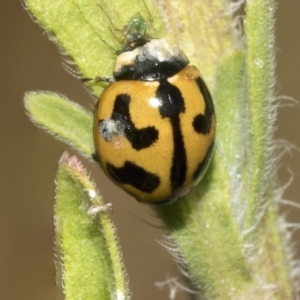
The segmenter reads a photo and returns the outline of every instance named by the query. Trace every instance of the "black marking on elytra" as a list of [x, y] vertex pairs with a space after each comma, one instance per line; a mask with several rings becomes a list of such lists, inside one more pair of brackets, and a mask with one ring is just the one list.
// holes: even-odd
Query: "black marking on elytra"
[[172, 193], [182, 186], [186, 178], [187, 168], [187, 156], [183, 136], [181, 129], [180, 120], [180, 113], [184, 113], [185, 111], [184, 99], [179, 89], [175, 86], [171, 84], [166, 80], [162, 80], [156, 92], [156, 97], [160, 100], [161, 106], [159, 107], [159, 111], [162, 117], [169, 119], [172, 127], [174, 149], [171, 169], [170, 172], [171, 189]]
[[194, 128], [197, 133], [207, 135], [210, 133], [211, 128], [212, 118], [214, 114], [214, 108], [212, 98], [209, 91], [201, 77], [196, 78], [196, 82], [203, 96], [205, 103], [205, 110], [204, 115], [200, 114], [199, 114], [194, 118], [193, 123], [192, 122]]
[[114, 180], [120, 184], [129, 184], [141, 191], [147, 193], [151, 193], [160, 185], [160, 181], [159, 177], [155, 174], [148, 172], [141, 167], [129, 161], [125, 161], [124, 165], [118, 168], [113, 165], [109, 163], [106, 164], [107, 171]]
[[[123, 133], [128, 140], [131, 144], [131, 145], [135, 150], [139, 150], [150, 147], [158, 138], [159, 133], [157, 129], [153, 126], [149, 126], [141, 129], [136, 128], [134, 123], [132, 122], [129, 109], [131, 99], [128, 94], [118, 94], [115, 100], [112, 116], [111, 114], [111, 120], [118, 121], [124, 126], [124, 133]], [[99, 121], [103, 123], [103, 120]]]
[[211, 158], [213, 149], [214, 147], [214, 143], [212, 143], [208, 149], [208, 150], [205, 157], [202, 161], [197, 167], [193, 175], [193, 179], [195, 180], [197, 179], [204, 173], [208, 166]]

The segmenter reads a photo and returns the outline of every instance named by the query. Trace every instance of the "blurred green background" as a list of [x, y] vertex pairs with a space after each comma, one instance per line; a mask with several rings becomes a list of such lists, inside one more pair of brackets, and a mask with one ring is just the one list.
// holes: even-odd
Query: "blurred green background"
[[[19, 1], [4, 1], [0, 2], [1, 55], [0, 60], [1, 71], [0, 138], [1, 147], [0, 168], [0, 299], [45, 300], [56, 299], [58, 294], [55, 282], [55, 272], [53, 250], [53, 216], [54, 178], [58, 160], [64, 149], [74, 151], [33, 125], [24, 113], [23, 96], [26, 91], [35, 90], [48, 90], [61, 93], [92, 111], [94, 102], [80, 82], [65, 71], [62, 66], [63, 60], [56, 47], [48, 38], [47, 34], [36, 24], [31, 19]], [[162, 290], [155, 286], [155, 282], [161, 282], [171, 277], [180, 277], [180, 272], [168, 253], [158, 242], [162, 240], [165, 233], [161, 228], [161, 224], [154, 216], [148, 206], [140, 204], [117, 188], [107, 180], [98, 166], [83, 159], [85, 165], [96, 180], [101, 193], [114, 205], [113, 218], [117, 228], [129, 277], [133, 300], [169, 299], [169, 290], [166, 285]], [[276, 93], [293, 97], [299, 101], [300, 93], [300, 2], [279, 0], [278, 4], [276, 29], [277, 77]], [[286, 106], [279, 109], [276, 138], [285, 139], [299, 147], [300, 143], [300, 111], [297, 105], [293, 107]], [[299, 201], [300, 183], [300, 154], [294, 150], [293, 155], [285, 155], [279, 167], [280, 183], [284, 184], [293, 176], [293, 181], [284, 193], [284, 199]], [[290, 222], [300, 222], [300, 209], [284, 207], [284, 212]], [[178, 292], [176, 299], [191, 299], [183, 292]], [[300, 253], [299, 242], [293, 248]], [[300, 235], [296, 232], [293, 237], [299, 241]], [[288, 105], [292, 102], [282, 102]]]

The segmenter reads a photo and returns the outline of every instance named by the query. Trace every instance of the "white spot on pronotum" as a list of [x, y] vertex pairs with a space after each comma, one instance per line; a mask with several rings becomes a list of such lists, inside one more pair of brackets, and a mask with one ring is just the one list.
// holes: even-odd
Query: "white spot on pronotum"
[[112, 204], [113, 203], [107, 203], [103, 205], [96, 205], [98, 204], [93, 205], [89, 208], [87, 213], [91, 216], [95, 216], [100, 213], [111, 211], [113, 207]]
[[264, 65], [264, 64], [263, 60], [259, 59], [260, 58], [256, 58], [254, 59], [254, 63], [258, 68], [262, 68]]

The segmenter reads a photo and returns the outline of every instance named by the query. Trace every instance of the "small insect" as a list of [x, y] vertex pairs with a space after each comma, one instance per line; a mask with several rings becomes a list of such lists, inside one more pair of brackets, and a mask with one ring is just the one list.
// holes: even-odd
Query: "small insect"
[[181, 198], [189, 192], [190, 188], [199, 182], [208, 166], [212, 155], [216, 128], [216, 120], [212, 98], [197, 68], [188, 64], [189, 60], [172, 38], [167, 37], [160, 39], [151, 38], [146, 35], [147, 23], [140, 13], [133, 16], [123, 31], [124, 47], [118, 52], [112, 78], [95, 77], [94, 81], [105, 81], [109, 83], [100, 96], [95, 108], [94, 119], [94, 134], [95, 152], [94, 157], [100, 164], [107, 176], [120, 187], [141, 202], [154, 204], [171, 203]]

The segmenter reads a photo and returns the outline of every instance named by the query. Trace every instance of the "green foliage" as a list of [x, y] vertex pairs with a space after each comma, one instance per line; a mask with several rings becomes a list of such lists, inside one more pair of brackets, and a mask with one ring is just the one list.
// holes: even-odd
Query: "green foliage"
[[129, 299], [129, 295], [125, 273], [123, 267], [120, 251], [117, 240], [115, 236], [115, 229], [110, 219], [109, 212], [109, 206], [105, 205], [102, 199], [98, 194], [96, 188], [89, 178], [81, 164], [76, 157], [71, 157], [65, 152], [60, 160], [56, 180], [55, 226], [57, 255], [59, 260], [58, 268], [62, 268], [62, 274], [66, 299], [74, 300], [78, 299], [99, 299], [103, 300], [120, 299]]
[[[169, 30], [175, 35], [182, 28], [184, 33], [178, 36], [179, 43], [193, 63], [198, 66], [212, 88], [217, 118], [217, 134], [215, 152], [210, 166], [201, 183], [182, 200], [170, 205], [153, 207], [164, 222], [175, 245], [174, 250], [186, 268], [199, 291], [199, 296], [209, 299], [292, 299], [292, 285], [289, 274], [289, 265], [285, 257], [284, 240], [277, 221], [276, 195], [272, 191], [276, 182], [275, 171], [272, 164], [274, 108], [272, 104], [274, 76], [273, 21], [273, 0], [250, 0], [246, 6], [246, 44], [237, 48], [239, 33], [231, 24], [233, 13], [230, 9], [230, 1], [212, 0], [208, 6], [206, 1], [195, 2], [191, 11], [186, 0], [173, 0], [172, 5], [159, 1], [157, 5]], [[55, 40], [72, 60], [83, 77], [111, 76], [115, 57], [114, 49], [121, 49], [118, 39], [122, 38], [120, 31], [138, 11], [147, 19], [148, 13], [143, 2], [136, 0], [118, 0], [111, 3], [103, 1], [57, 0], [25, 0], [26, 6], [40, 24], [53, 34]], [[105, 211], [94, 217], [87, 214], [88, 204], [81, 205], [84, 198], [88, 202], [87, 188], [82, 184], [80, 177], [67, 170], [69, 157], [60, 161], [58, 176], [58, 196], [63, 186], [68, 186], [64, 197], [57, 196], [57, 220], [84, 220], [73, 223], [84, 224], [84, 229], [98, 222], [101, 229], [96, 229], [92, 235], [98, 243], [102, 243], [102, 254], [98, 253], [95, 244], [91, 246], [83, 256], [77, 258], [71, 273], [87, 278], [89, 270], [82, 257], [98, 257], [98, 262], [107, 266], [97, 280], [103, 284], [103, 297], [108, 297], [112, 287], [118, 286], [117, 279], [122, 288], [114, 288], [114, 296], [120, 289], [127, 295], [117, 244], [110, 224], [111, 241], [107, 234], [101, 235], [105, 225], [94, 220], [105, 220], [109, 217]], [[26, 108], [33, 121], [89, 156], [93, 153], [92, 128], [92, 117], [76, 105], [63, 98], [49, 93], [38, 92], [26, 94]], [[57, 221], [57, 240], [61, 240], [62, 253], [80, 254], [81, 250], [73, 250], [91, 237], [78, 234], [71, 244], [67, 242], [74, 234], [73, 224], [60, 234], [61, 227]], [[164, 27], [152, 2], [147, 5], [154, 21], [148, 33], [152, 36], [158, 37], [164, 35]], [[71, 299], [79, 290], [89, 290], [89, 280], [80, 282], [76, 288], [67, 289], [69, 271], [67, 255], [64, 260], [67, 298]], [[104, 86], [94, 83], [90, 83], [93, 94], [99, 95]], [[108, 262], [103, 263], [105, 252], [109, 253]], [[90, 295], [84, 299], [100, 299], [96, 296]], [[131, 29], [143, 31], [145, 28]], [[98, 288], [92, 286], [91, 291]], [[121, 274], [115, 277], [111, 274]]]
[[84, 110], [81, 106], [59, 95], [52, 93], [39, 91], [41, 92], [28, 92], [25, 96], [24, 102], [28, 114], [33, 122], [39, 126], [46, 129], [51, 134], [70, 144], [86, 156], [91, 157], [94, 150], [93, 139], [92, 135], [93, 131], [93, 124], [92, 115]]
[[271, 0], [253, 1], [247, 3], [247, 21], [245, 25], [245, 30], [247, 42], [246, 61], [248, 77], [248, 89], [249, 125], [251, 129], [248, 139], [248, 151], [247, 153], [249, 161], [248, 168], [251, 185], [249, 191], [250, 195], [247, 216], [247, 226], [250, 228], [257, 223], [261, 208], [267, 201], [265, 194], [268, 188], [274, 188], [270, 182], [270, 178], [274, 178], [274, 167], [272, 159], [272, 148], [273, 126], [276, 116], [274, 113], [275, 107], [271, 104], [274, 98], [273, 89], [275, 80], [274, 75], [274, 62], [275, 58], [274, 49], [273, 14], [274, 10], [274, 2]]
[[[43, 0], [25, 0], [25, 6], [41, 26], [51, 33], [53, 40], [59, 45], [62, 52], [70, 57], [79, 73], [84, 77], [94, 77], [98, 76], [107, 77], [111, 76], [116, 53], [113, 49], [119, 50], [121, 47], [120, 41], [122, 37], [120, 30], [127, 24], [134, 14], [141, 12], [146, 19], [152, 18], [156, 21], [151, 25], [155, 28], [155, 36], [160, 36], [163, 32], [162, 22], [158, 17], [157, 11], [152, 3], [146, 3], [151, 15], [150, 16], [143, 2], [139, 0], [133, 0], [129, 1], [121, 0], [110, 2], [103, 0], [95, 1], [67, 0], [57, 0], [53, 1]], [[99, 96], [104, 86], [97, 84], [91, 84], [92, 90], [95, 95]]]

